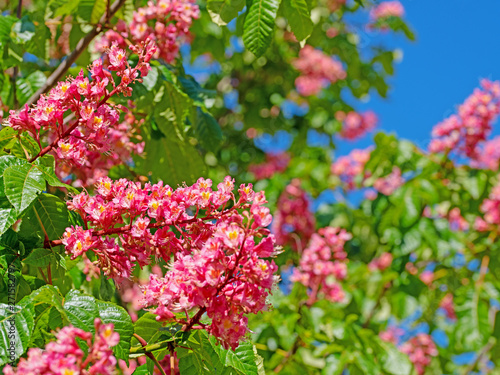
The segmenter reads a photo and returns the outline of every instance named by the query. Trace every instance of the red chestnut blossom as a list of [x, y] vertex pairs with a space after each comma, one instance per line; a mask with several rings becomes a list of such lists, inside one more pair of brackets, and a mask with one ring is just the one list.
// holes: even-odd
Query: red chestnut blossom
[[[64, 327], [56, 333], [56, 341], [47, 343], [44, 351], [38, 348], [29, 349], [27, 359], [21, 358], [16, 369], [8, 365], [3, 370], [4, 375], [49, 375], [88, 374], [113, 375], [116, 371], [117, 361], [113, 354], [112, 347], [119, 343], [119, 334], [114, 331], [113, 324], [103, 324], [97, 317], [94, 322], [95, 330], [95, 336], [78, 328], [71, 326]], [[83, 341], [88, 347], [85, 352], [79, 346], [77, 338]]]
[[329, 84], [332, 84], [339, 80], [345, 79], [346, 75], [342, 63], [327, 55], [323, 52], [314, 48], [310, 45], [306, 45], [299, 51], [299, 58], [295, 59], [292, 64], [301, 74], [295, 81], [296, 88], [299, 93], [304, 96], [309, 96], [318, 94], [321, 90]]
[[313, 234], [308, 246], [303, 253], [298, 268], [294, 269], [292, 280], [304, 284], [308, 289], [310, 294], [309, 305], [317, 301], [318, 295], [322, 295], [326, 299], [335, 302], [339, 302], [343, 300], [345, 295], [343, 290], [337, 281], [345, 278], [347, 274], [347, 267], [345, 263], [347, 255], [344, 249], [345, 242], [351, 239], [352, 235], [348, 233], [343, 229], [331, 227], [327, 227], [319, 230], [317, 234]]
[[464, 217], [462, 217], [460, 209], [458, 207], [454, 207], [456, 208], [451, 209], [448, 214], [448, 220], [450, 224], [451, 229], [457, 231], [465, 231], [469, 229], [469, 224]]
[[384, 341], [389, 342], [395, 345], [397, 345], [402, 335], [403, 336], [405, 332], [402, 328], [395, 326], [390, 325], [386, 330], [379, 333], [379, 337]]
[[421, 333], [406, 342], [400, 346], [400, 351], [408, 355], [410, 360], [414, 365], [416, 370], [419, 375], [423, 375], [427, 366], [429, 365], [433, 357], [437, 356], [438, 352], [436, 347], [430, 335], [423, 333]]
[[486, 141], [477, 153], [475, 159], [471, 161], [471, 166], [476, 167], [474, 168], [489, 169], [494, 171], [498, 171], [500, 162], [500, 137], [496, 137], [492, 139], [487, 141]]
[[[34, 107], [26, 106], [17, 113], [13, 110], [6, 121], [8, 126], [20, 131], [30, 133], [40, 146], [41, 150], [32, 160], [51, 152], [55, 157], [57, 165], [56, 169], [62, 178], [75, 173], [85, 185], [94, 167], [98, 168], [97, 174], [104, 173], [98, 171], [108, 169], [112, 166], [122, 162], [121, 157], [128, 159], [131, 153], [142, 150], [142, 145], [130, 142], [130, 126], [126, 123], [118, 126], [120, 106], [109, 103], [109, 99], [115, 95], [130, 96], [132, 91], [130, 84], [138, 80], [138, 70], [143, 77], [149, 70], [149, 60], [156, 49], [151, 43], [147, 42], [129, 48], [140, 57], [137, 65], [132, 69], [128, 64], [125, 57], [125, 51], [114, 45], [109, 49], [110, 65], [106, 67], [112, 71], [116, 71], [116, 76], [120, 78], [120, 82], [116, 84], [110, 71], [105, 70], [101, 60], [97, 60], [89, 67], [90, 80], [82, 70], [78, 76], [61, 82], [46, 95], [42, 95]], [[47, 131], [50, 144], [42, 150], [41, 141]], [[104, 157], [100, 155], [111, 152], [112, 156]], [[73, 116], [68, 116], [68, 111]]]
[[480, 211], [484, 214], [483, 219], [476, 220], [475, 227], [481, 229], [486, 229], [487, 225], [500, 225], [500, 184], [496, 184], [491, 191], [488, 198], [484, 200], [480, 207]]
[[374, 21], [381, 20], [390, 17], [397, 17], [402, 18], [405, 12], [402, 4], [398, 1], [385, 1], [387, 2], [382, 2], [371, 9], [370, 14], [370, 18]]
[[335, 115], [336, 119], [344, 124], [340, 132], [340, 136], [345, 139], [354, 140], [360, 138], [370, 131], [374, 129], [378, 121], [378, 118], [374, 112], [370, 111], [360, 114], [356, 112], [352, 111], [346, 114], [342, 111], [337, 111]]
[[283, 246], [291, 246], [292, 249], [302, 251], [315, 231], [315, 218], [310, 209], [310, 204], [305, 191], [300, 186], [300, 180], [294, 179], [285, 189], [278, 199], [277, 208], [272, 225], [272, 230], [276, 238], [276, 244]]
[[430, 285], [431, 285], [434, 280], [434, 272], [433, 272], [429, 270], [424, 270], [419, 276], [420, 280], [425, 284], [429, 286]]
[[332, 164], [331, 169], [332, 174], [337, 175], [345, 186], [347, 190], [351, 190], [361, 186], [365, 178], [368, 177], [364, 171], [365, 164], [366, 164], [370, 157], [371, 151], [371, 147], [363, 150], [357, 149], [351, 151], [349, 155], [340, 157]]
[[445, 295], [445, 297], [441, 300], [440, 305], [440, 309], [441, 307], [444, 311], [448, 319], [452, 320], [456, 320], [457, 318], [455, 311], [453, 300], [453, 294], [449, 293]]
[[182, 42], [189, 41], [191, 36], [189, 30], [194, 20], [199, 18], [200, 13], [198, 5], [193, 0], [159, 0], [155, 2], [149, 1], [147, 6], [138, 9], [134, 11], [132, 21], [127, 25], [124, 21], [120, 20], [117, 25], [116, 30], [111, 30], [105, 33], [103, 37], [97, 41], [96, 46], [97, 50], [103, 52], [115, 42], [125, 48], [127, 38], [134, 44], [149, 39], [153, 40], [158, 49], [153, 57], [163, 59], [169, 63], [173, 62], [178, 55], [179, 49]]
[[451, 116], [435, 126], [432, 132], [433, 138], [429, 146], [429, 150], [434, 153], [441, 152], [448, 152], [453, 151], [459, 154], [475, 159], [480, 158], [480, 153], [479, 144], [485, 141], [491, 132], [492, 124], [496, 119], [500, 111], [500, 81], [492, 82], [488, 80], [481, 80], [481, 89], [477, 88], [458, 109], [458, 114]]
[[[141, 185], [124, 179], [113, 181], [106, 177], [99, 180], [96, 186], [96, 196], [91, 197], [85, 192], [74, 196], [67, 206], [81, 215], [87, 228], [75, 227], [68, 228], [62, 240], [67, 252], [73, 259], [82, 254], [89, 273], [97, 273], [101, 270], [107, 275], [119, 281], [130, 277], [134, 265], [146, 266], [153, 256], [170, 263], [164, 277], [152, 275], [144, 291], [143, 307], [155, 306], [154, 311], [160, 320], [175, 321], [189, 329], [198, 324], [219, 339], [224, 346], [235, 348], [248, 329], [246, 314], [259, 312], [266, 307], [266, 299], [277, 279], [274, 275], [278, 267], [272, 262], [264, 259], [275, 255], [274, 238], [266, 228], [272, 219], [268, 208], [262, 206], [267, 202], [263, 193], [255, 193], [250, 185], [240, 185], [238, 200], [233, 193], [234, 182], [229, 176], [212, 191], [212, 180], [200, 178], [193, 186], [182, 186], [174, 190], [162, 183]], [[194, 311], [196, 315], [186, 320], [176, 317], [175, 313], [182, 313]], [[199, 320], [205, 312], [212, 321], [210, 325], [201, 324]], [[92, 263], [86, 255], [91, 250], [97, 259]], [[232, 207], [224, 209], [232, 203]]]
[[288, 166], [290, 161], [290, 157], [288, 153], [284, 152], [278, 153], [267, 153], [265, 162], [258, 164], [251, 164], [247, 170], [255, 175], [255, 179], [258, 180], [266, 179], [271, 177], [277, 173], [281, 173], [285, 171]]
[[374, 183], [373, 187], [378, 191], [383, 194], [389, 196], [402, 185], [403, 185], [405, 181], [401, 174], [401, 170], [397, 167], [393, 167], [392, 172], [387, 176], [382, 178], [378, 178]]
[[380, 255], [380, 257], [375, 258], [368, 264], [368, 268], [373, 271], [379, 269], [377, 270], [383, 271], [389, 267], [392, 263], [393, 257], [391, 253], [385, 252], [384, 253]]

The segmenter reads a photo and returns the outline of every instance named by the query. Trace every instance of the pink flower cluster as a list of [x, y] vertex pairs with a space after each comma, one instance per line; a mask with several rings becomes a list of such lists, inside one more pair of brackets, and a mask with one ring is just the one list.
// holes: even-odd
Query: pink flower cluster
[[[240, 187], [241, 198], [237, 204], [248, 209], [241, 214], [234, 211], [219, 215], [217, 221], [193, 227], [184, 235], [194, 237], [181, 252], [177, 252], [164, 278], [151, 274], [149, 284], [145, 287], [143, 303], [145, 307], [154, 306], [154, 312], [159, 320], [176, 322], [183, 325], [186, 330], [194, 327], [205, 329], [219, 340], [224, 347], [235, 349], [248, 331], [246, 314], [259, 312], [267, 307], [266, 299], [279, 278], [273, 274], [277, 271], [276, 263], [264, 259], [275, 255], [274, 239], [269, 230], [262, 228], [270, 224], [271, 220], [268, 209], [263, 207], [266, 201], [263, 193], [253, 193], [251, 187]], [[199, 319], [206, 313], [211, 320], [210, 324], [202, 324]], [[186, 320], [178, 317], [176, 313], [186, 316]], [[189, 316], [189, 312], [195, 312], [194, 316]]]
[[258, 164], [251, 164], [248, 169], [248, 171], [254, 174], [256, 180], [260, 180], [270, 178], [277, 173], [281, 173], [285, 171], [288, 166], [290, 161], [290, 157], [288, 153], [284, 152], [278, 153], [267, 153], [265, 162]]
[[375, 258], [368, 264], [368, 268], [372, 271], [377, 270], [383, 271], [392, 265], [393, 257], [391, 253], [385, 252], [380, 255], [380, 256]]
[[373, 7], [370, 12], [370, 18], [374, 21], [382, 20], [391, 17], [396, 17], [403, 18], [405, 11], [403, 5], [398, 1], [386, 1], [379, 4]]
[[433, 138], [429, 146], [430, 151], [435, 153], [453, 151], [471, 158], [475, 159], [479, 157], [480, 151], [479, 145], [486, 140], [492, 129], [492, 124], [496, 119], [500, 111], [500, 81], [492, 82], [485, 79], [481, 81], [481, 89], [476, 88], [471, 96], [468, 97], [463, 104], [459, 106], [457, 115], [453, 115], [436, 125], [433, 129], [432, 134]]
[[276, 238], [276, 243], [281, 246], [291, 246], [291, 248], [300, 252], [304, 249], [312, 235], [315, 233], [315, 218], [310, 209], [310, 204], [306, 193], [300, 186], [300, 180], [294, 179], [285, 189], [280, 196], [277, 203], [277, 207], [272, 226], [272, 231]]
[[[274, 274], [278, 268], [273, 262], [262, 259], [275, 255], [274, 238], [266, 228], [272, 220], [263, 192], [255, 193], [250, 185], [240, 185], [238, 200], [233, 193], [235, 180], [228, 177], [213, 190], [211, 180], [201, 178], [191, 186], [182, 186], [174, 190], [163, 183], [142, 185], [123, 179], [113, 181], [106, 177], [98, 180], [96, 187], [96, 196], [90, 196], [85, 192], [76, 195], [68, 204], [69, 209], [78, 212], [85, 222], [85, 229], [81, 227], [69, 227], [61, 240], [72, 259], [83, 255], [87, 273], [96, 274], [101, 271], [119, 281], [130, 277], [135, 262], [141, 267], [148, 264], [153, 256], [170, 264], [163, 277], [152, 274], [144, 292], [143, 307], [155, 306], [154, 311], [160, 320], [174, 321], [185, 326], [186, 331], [194, 326], [205, 329], [219, 339], [225, 347], [237, 347], [239, 340], [247, 333], [247, 319], [245, 314], [258, 312], [266, 307], [266, 298], [277, 278]], [[186, 313], [196, 311], [195, 315], [186, 320], [176, 317], [175, 313]], [[199, 320], [205, 312], [212, 321], [210, 325], [201, 324]], [[97, 258], [93, 264], [86, 255], [91, 250]]]
[[304, 96], [310, 96], [318, 94], [321, 90], [329, 84], [346, 78], [346, 73], [342, 65], [342, 63], [309, 45], [305, 45], [299, 52], [299, 57], [291, 63], [301, 74], [295, 81], [296, 88], [299, 93]]
[[380, 337], [383, 341], [390, 342], [397, 346], [400, 351], [408, 356], [410, 360], [413, 364], [418, 374], [423, 375], [427, 366], [429, 366], [433, 356], [434, 357], [438, 355], [437, 349], [430, 335], [424, 333], [420, 333], [403, 343], [399, 343], [400, 339], [404, 335], [404, 330], [395, 326], [391, 326], [385, 331], [380, 333]]
[[451, 209], [448, 214], [448, 220], [450, 224], [450, 228], [455, 231], [465, 231], [469, 229], [469, 224], [467, 221], [461, 214], [460, 208], [456, 207], [452, 209]]
[[416, 370], [419, 375], [423, 375], [427, 366], [431, 363], [432, 358], [438, 355], [437, 349], [430, 335], [424, 333], [420, 333], [406, 342], [400, 346], [400, 351], [408, 355], [410, 360], [414, 365]]
[[494, 138], [485, 142], [476, 154], [475, 159], [471, 161], [471, 166], [482, 169], [489, 169], [494, 171], [498, 171], [500, 164], [500, 135]]
[[355, 140], [362, 137], [367, 133], [374, 129], [378, 122], [378, 119], [375, 113], [371, 111], [366, 112], [361, 114], [353, 111], [346, 113], [342, 111], [337, 111], [335, 114], [335, 118], [339, 121], [343, 123], [342, 128], [340, 132], [340, 136], [345, 139], [351, 140]]
[[361, 150], [359, 149], [354, 149], [348, 155], [339, 157], [331, 166], [331, 173], [338, 176], [348, 191], [361, 186], [365, 178], [368, 177], [364, 169], [365, 165], [369, 160], [371, 152], [371, 148]]
[[489, 195], [488, 198], [483, 201], [480, 207], [480, 211], [484, 214], [482, 219], [480, 218], [476, 219], [475, 225], [475, 229], [482, 231], [486, 231], [489, 225], [500, 225], [500, 183], [494, 186]]
[[[138, 64], [133, 68], [128, 64], [125, 51], [113, 45], [109, 51], [109, 65], [104, 66], [101, 60], [95, 60], [89, 69], [90, 79], [82, 70], [77, 77], [61, 82], [46, 95], [42, 95], [34, 107], [25, 106], [18, 114], [12, 110], [6, 124], [21, 132], [29, 132], [39, 144], [41, 151], [34, 159], [52, 151], [62, 175], [66, 175], [79, 171], [85, 181], [91, 172], [80, 172], [85, 169], [92, 169], [92, 163], [100, 158], [100, 154], [113, 150], [115, 155], [128, 157], [130, 152], [137, 151], [139, 146], [132, 146], [129, 138], [124, 136], [128, 130], [128, 126], [118, 126], [121, 106], [107, 103], [112, 96], [120, 94], [130, 96], [132, 91], [131, 84], [139, 80], [139, 71], [143, 78], [150, 71], [149, 61], [155, 51], [155, 47], [148, 42], [129, 48], [139, 56]], [[48, 132], [49, 145], [42, 149], [41, 140], [44, 132]], [[117, 85], [110, 71], [115, 71], [120, 80]], [[122, 151], [127, 148], [131, 151]], [[111, 85], [111, 91], [107, 88]], [[105, 163], [104, 167], [110, 165]]]
[[[117, 361], [113, 354], [112, 347], [119, 343], [119, 334], [114, 331], [113, 324], [104, 324], [97, 318], [94, 323], [96, 333], [93, 339], [93, 334], [71, 326], [64, 327], [56, 333], [56, 341], [47, 343], [45, 350], [38, 348], [29, 349], [27, 359], [22, 358], [15, 369], [8, 365], [3, 370], [3, 375], [46, 375], [91, 374], [110, 375], [115, 374]], [[81, 340], [89, 347], [84, 352], [78, 344], [77, 339]]]
[[198, 5], [192, 0], [159, 0], [155, 2], [149, 1], [147, 6], [138, 9], [134, 11], [132, 21], [128, 24], [121, 20], [117, 23], [116, 30], [111, 30], [105, 33], [103, 37], [96, 44], [96, 49], [103, 52], [115, 42], [122, 46], [127, 46], [127, 38], [134, 43], [142, 42], [148, 39], [153, 40], [158, 49], [154, 57], [163, 59], [168, 63], [173, 62], [178, 55], [180, 44], [189, 40], [191, 36], [189, 30], [194, 20], [199, 18], [200, 12]]
[[397, 167], [393, 167], [392, 172], [387, 176], [378, 179], [374, 182], [373, 186], [376, 190], [385, 195], [388, 196], [392, 195], [394, 191], [398, 189], [402, 185], [403, 185], [405, 181], [401, 174], [401, 170]]
[[344, 250], [345, 243], [351, 239], [352, 235], [343, 229], [332, 227], [327, 227], [319, 229], [318, 233], [313, 234], [308, 246], [303, 253], [298, 268], [294, 269], [291, 281], [300, 282], [308, 288], [310, 297], [308, 303], [311, 304], [315, 302], [320, 294], [327, 300], [335, 302], [340, 302], [344, 299], [345, 294], [341, 286], [337, 281], [342, 280], [347, 276], [347, 269], [346, 262], [347, 254]]

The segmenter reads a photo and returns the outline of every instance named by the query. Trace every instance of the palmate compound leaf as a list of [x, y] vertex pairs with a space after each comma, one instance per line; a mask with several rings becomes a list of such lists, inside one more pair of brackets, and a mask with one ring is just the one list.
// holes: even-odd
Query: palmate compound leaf
[[257, 56], [261, 56], [266, 50], [270, 44], [275, 21], [281, 0], [253, 0], [248, 10], [244, 25], [243, 40], [246, 47]]

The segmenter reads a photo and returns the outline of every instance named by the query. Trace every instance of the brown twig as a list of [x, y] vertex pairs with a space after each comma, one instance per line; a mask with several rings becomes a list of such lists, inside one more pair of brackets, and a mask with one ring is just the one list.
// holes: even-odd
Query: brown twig
[[29, 98], [26, 104], [31, 105], [39, 99], [41, 95], [45, 93], [49, 90], [64, 76], [67, 71], [80, 55], [88, 46], [93, 39], [104, 29], [104, 26], [109, 20], [118, 10], [118, 9], [124, 5], [125, 0], [118, 0], [109, 7], [109, 12], [103, 15], [99, 21], [87, 35], [78, 42], [75, 48], [71, 53], [58, 67], [49, 77], [44, 85], [35, 93]]

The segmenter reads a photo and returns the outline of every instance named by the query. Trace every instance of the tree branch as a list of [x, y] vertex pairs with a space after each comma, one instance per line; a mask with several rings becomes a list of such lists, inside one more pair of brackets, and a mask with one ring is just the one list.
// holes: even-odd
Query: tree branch
[[34, 94], [29, 98], [26, 104], [31, 105], [39, 99], [41, 95], [47, 92], [65, 75], [67, 71], [80, 55], [88, 46], [93, 39], [104, 29], [103, 25], [105, 25], [109, 20], [118, 10], [118, 9], [124, 5], [125, 0], [117, 0], [101, 18], [99, 21], [87, 35], [79, 41], [72, 53], [67, 57], [49, 77], [44, 85]]

